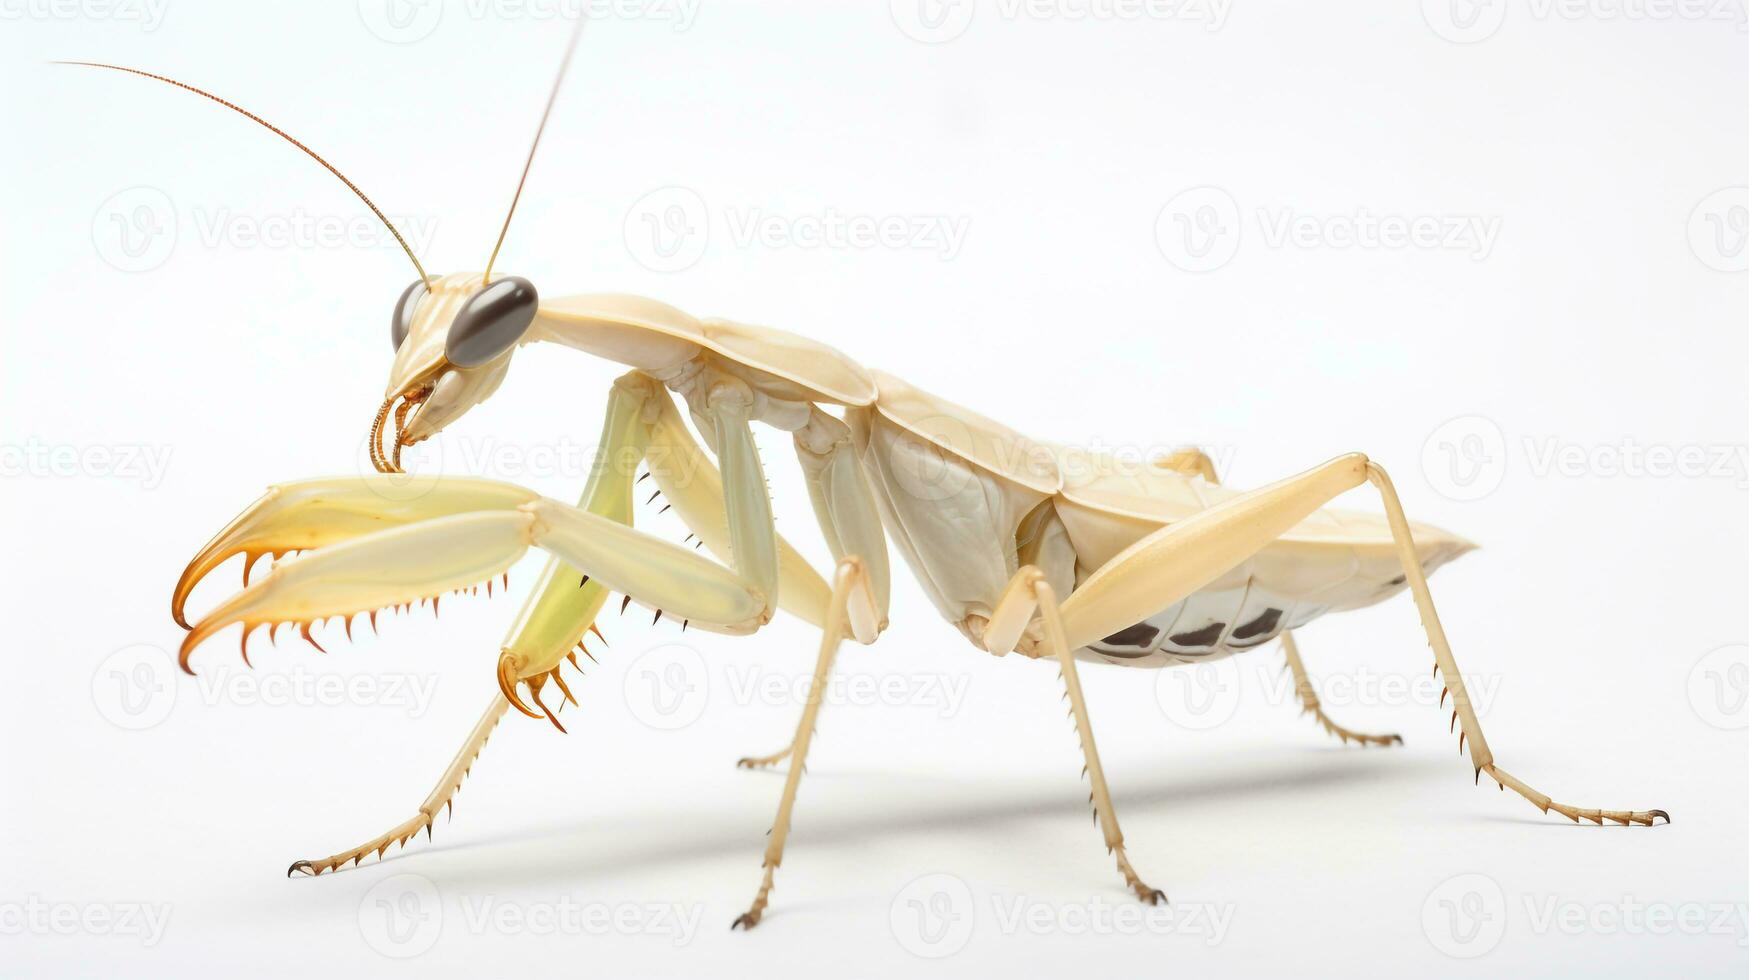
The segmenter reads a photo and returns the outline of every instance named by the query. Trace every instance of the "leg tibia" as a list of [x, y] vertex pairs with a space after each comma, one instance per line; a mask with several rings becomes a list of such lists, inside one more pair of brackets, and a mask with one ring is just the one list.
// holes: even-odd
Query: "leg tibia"
[[1155, 904], [1166, 900], [1165, 894], [1142, 881], [1128, 861], [1123, 839], [1098, 753], [1072, 650], [1067, 644], [1062, 617], [1053, 588], [1033, 569], [1022, 569], [1020, 573], [1033, 581], [1033, 589], [1044, 624], [1047, 648], [1057, 660], [1066, 689], [1092, 788], [1090, 799], [1109, 851], [1114, 854], [1117, 865], [1127, 884], [1144, 903]]
[[853, 556], [840, 560], [834, 574], [832, 596], [829, 604], [808, 695], [789, 751], [792, 756], [777, 814], [770, 831], [764, 856], [761, 884], [749, 909], [735, 920], [731, 927], [749, 929], [758, 924], [768, 903], [776, 869], [781, 865], [798, 788], [836, 654], [849, 628], [848, 608], [853, 592], [859, 589], [867, 591], [866, 569], [859, 559]]
[[357, 864], [373, 852], [379, 859], [391, 845], [403, 845], [422, 830], [430, 837], [436, 815], [450, 806], [454, 797], [495, 727], [510, 705], [499, 694], [476, 724], [458, 752], [414, 815], [382, 834], [354, 848], [319, 859], [294, 861], [287, 871], [288, 877], [297, 872], [314, 875], [339, 869], [348, 863]]

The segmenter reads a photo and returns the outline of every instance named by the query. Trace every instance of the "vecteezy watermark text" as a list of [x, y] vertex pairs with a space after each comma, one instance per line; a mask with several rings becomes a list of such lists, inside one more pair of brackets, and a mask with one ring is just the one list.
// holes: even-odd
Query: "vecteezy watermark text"
[[691, 187], [671, 186], [653, 190], [632, 203], [623, 217], [622, 234], [627, 250], [639, 263], [657, 272], [679, 272], [696, 264], [706, 254], [716, 226], [721, 225], [731, 246], [741, 249], [854, 250], [901, 250], [932, 254], [946, 262], [958, 257], [970, 228], [970, 216], [926, 213], [856, 213], [834, 207], [780, 212], [757, 207], [727, 206], [717, 210]]
[[1155, 239], [1159, 251], [1173, 265], [1187, 272], [1211, 272], [1230, 263], [1240, 250], [1250, 224], [1262, 246], [1273, 250], [1390, 251], [1444, 252], [1458, 254], [1477, 262], [1487, 260], [1499, 240], [1502, 224], [1501, 216], [1466, 212], [1392, 212], [1361, 205], [1349, 210], [1313, 214], [1292, 206], [1260, 206], [1252, 212], [1249, 222], [1236, 197], [1222, 187], [1204, 186], [1183, 190], [1169, 199], [1156, 216]]
[[1502, 485], [1509, 471], [1518, 468], [1536, 479], [1724, 480], [1739, 489], [1749, 489], [1749, 444], [1719, 442], [1667, 443], [1643, 441], [1632, 437], [1584, 443], [1552, 435], [1524, 435], [1510, 440], [1500, 424], [1487, 416], [1469, 415], [1451, 419], [1437, 427], [1422, 445], [1422, 473], [1433, 488], [1451, 500], [1472, 501], [1488, 496]]
[[[1195, 24], [1212, 33], [1223, 29], [1232, 6], [1232, 0], [991, 0], [983, 5], [984, 15], [1003, 22], [1102, 23], [1132, 24], [1145, 21]], [[979, 0], [888, 0], [893, 24], [908, 38], [926, 44], [940, 44], [954, 40], [967, 32], [979, 15]]]
[[0, 478], [68, 479], [81, 477], [138, 482], [144, 490], [152, 490], [160, 485], [170, 462], [172, 447], [165, 445], [129, 444], [96, 444], [82, 445], [48, 442], [31, 437], [22, 443], [0, 445]]
[[127, 902], [83, 902], [50, 900], [34, 894], [20, 901], [0, 901], [0, 935], [119, 937], [136, 940], [144, 947], [155, 947], [162, 939], [170, 919], [171, 909], [167, 903]]
[[998, 936], [1045, 935], [1115, 937], [1132, 936], [1173, 936], [1197, 940], [1211, 947], [1223, 942], [1229, 931], [1236, 906], [1179, 901], [1154, 905], [1095, 897], [1085, 901], [1042, 900], [1023, 894], [995, 894], [988, 896], [987, 908], [981, 908], [966, 881], [952, 874], [936, 873], [916, 877], [896, 892], [889, 906], [889, 927], [900, 947], [923, 959], [942, 959], [961, 952], [981, 929]]
[[0, 0], [0, 21], [34, 20], [41, 21], [64, 21], [81, 20], [139, 24], [143, 32], [155, 31], [164, 21], [168, 0]]
[[1645, 898], [1626, 893], [1601, 900], [1578, 900], [1547, 892], [1525, 893], [1512, 896], [1491, 875], [1467, 873], [1449, 877], [1430, 891], [1422, 905], [1421, 920], [1424, 934], [1433, 947], [1453, 958], [1472, 959], [1485, 955], [1498, 947], [1510, 930], [1522, 930], [1534, 935], [1599, 936], [1673, 936], [1722, 938], [1738, 948], [1749, 947], [1749, 903], [1738, 901], [1677, 901]]

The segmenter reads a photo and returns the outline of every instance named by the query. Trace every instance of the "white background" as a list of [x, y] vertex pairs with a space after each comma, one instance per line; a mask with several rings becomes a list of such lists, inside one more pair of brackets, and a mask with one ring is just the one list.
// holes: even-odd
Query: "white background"
[[[380, 2], [122, 5], [3, 0], [5, 455], [5, 787], [0, 803], [0, 955], [6, 975], [445, 975], [864, 976], [1044, 973], [1211, 976], [1740, 975], [1749, 958], [1743, 835], [1749, 682], [1743, 579], [1749, 211], [1748, 40], [1740, 7], [1263, 3], [1181, 8], [724, 2], [611, 10], [589, 27], [500, 264], [552, 294], [614, 290], [805, 333], [1042, 438], [1138, 453], [1202, 444], [1236, 485], [1255, 486], [1352, 449], [1391, 468], [1410, 512], [1484, 544], [1432, 582], [1501, 764], [1564, 802], [1670, 810], [1669, 828], [1574, 827], [1472, 780], [1428, 686], [1429, 657], [1407, 600], [1313, 624], [1301, 641], [1333, 716], [1358, 729], [1404, 733], [1398, 750], [1344, 749], [1296, 713], [1270, 647], [1207, 677], [1089, 668], [1082, 673], [1132, 858], [1180, 918], [1138, 923], [1087, 813], [1078, 753], [1049, 667], [975, 654], [900, 575], [884, 642], [840, 657], [843, 675], [896, 686], [827, 704], [770, 914], [751, 935], [726, 929], [751, 898], [782, 775], [731, 766], [788, 738], [814, 640], [787, 619], [754, 638], [722, 639], [612, 616], [565, 735], [510, 715], [431, 843], [321, 880], [285, 880], [282, 868], [359, 842], [412, 812], [492, 691], [496, 646], [515, 600], [456, 600], [354, 643], [256, 645], [245, 673], [230, 632], [197, 654], [198, 680], [164, 669], [181, 636], [165, 606], [177, 573], [202, 542], [272, 481], [356, 472], [389, 363], [388, 311], [412, 271], [344, 188], [279, 140], [204, 101], [134, 77], [43, 64], [50, 57], [114, 60], [187, 78], [253, 108], [325, 153], [414, 232], [433, 271], [478, 268], [496, 231], [569, 25], [549, 10], [449, 0], [388, 11]], [[569, 499], [580, 489], [613, 367], [565, 350], [524, 349], [497, 397], [416, 456], [421, 470], [489, 474]], [[958, 249], [797, 242], [831, 216], [967, 229]], [[765, 439], [781, 530], [824, 563], [787, 438]], [[1489, 242], [1347, 243], [1356, 216], [1495, 229]], [[309, 223], [363, 229], [360, 244], [299, 236]], [[682, 677], [678, 713], [657, 712], [652, 683]], [[198, 611], [235, 586], [229, 566], [195, 595]], [[609, 918], [546, 922], [566, 902]], [[141, 908], [169, 916], [160, 934], [136, 929]]]

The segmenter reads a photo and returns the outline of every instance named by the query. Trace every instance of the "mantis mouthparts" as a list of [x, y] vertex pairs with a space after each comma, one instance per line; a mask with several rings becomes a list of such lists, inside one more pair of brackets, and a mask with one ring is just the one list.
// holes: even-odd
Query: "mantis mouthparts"
[[[430, 395], [434, 385], [427, 383], [404, 394], [390, 395], [383, 403], [375, 417], [368, 442], [372, 465], [379, 473], [396, 474], [405, 472], [401, 465], [401, 453], [406, 444], [403, 440], [407, 418], [410, 412]], [[386, 422], [393, 410], [394, 433], [387, 448], [383, 444], [383, 436]]]

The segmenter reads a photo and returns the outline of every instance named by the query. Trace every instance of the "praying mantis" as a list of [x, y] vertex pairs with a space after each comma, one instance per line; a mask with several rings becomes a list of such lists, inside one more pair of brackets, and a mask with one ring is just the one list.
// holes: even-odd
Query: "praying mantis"
[[[976, 651], [1057, 665], [1086, 766], [1095, 821], [1125, 883], [1143, 903], [1165, 900], [1132, 866], [1100, 759], [1078, 670], [1086, 663], [1157, 669], [1216, 661], [1279, 640], [1304, 707], [1334, 736], [1371, 747], [1401, 740], [1347, 730], [1322, 712], [1292, 632], [1314, 619], [1411, 593], [1473, 775], [1574, 820], [1653, 826], [1665, 810], [1594, 810], [1558, 803], [1496, 764], [1428, 590], [1427, 575], [1475, 547], [1455, 534], [1409, 521], [1386, 470], [1355, 452], [1250, 492], [1224, 487], [1207, 455], [1187, 449], [1141, 464], [1040, 442], [800, 335], [719, 319], [699, 319], [657, 301], [612, 293], [545, 298], [528, 279], [493, 272], [578, 38], [573, 33], [485, 271], [431, 275], [377, 205], [324, 158], [262, 118], [201, 88], [132, 67], [73, 61], [165, 82], [223, 105], [281, 136], [340, 178], [389, 229], [417, 271], [390, 314], [394, 359], [369, 435], [374, 474], [276, 484], [201, 548], [173, 588], [172, 617], [186, 629], [180, 664], [220, 631], [239, 625], [245, 660], [250, 632], [290, 624], [313, 643], [312, 624], [364, 615], [492, 586], [533, 547], [549, 557], [495, 659], [499, 689], [430, 794], [409, 818], [353, 848], [292, 864], [287, 873], [324, 874], [409, 841], [446, 808], [494, 729], [511, 709], [562, 728], [548, 701], [576, 702], [563, 675], [612, 596], [693, 628], [734, 635], [754, 634], [781, 610], [820, 629], [809, 694], [788, 747], [738, 764], [788, 767], [754, 899], [732, 925], [751, 929], [764, 917], [788, 840], [795, 798], [836, 656], [844, 639], [872, 645], [888, 626], [891, 543], [936, 609]], [[517, 350], [564, 346], [629, 368], [607, 392], [598, 451], [580, 501], [574, 506], [503, 481], [445, 475], [416, 497], [393, 492], [404, 449], [454, 426], [498, 389]], [[835, 565], [822, 576], [774, 529], [773, 502], [753, 435], [755, 423], [791, 434], [818, 527]], [[699, 543], [666, 541], [632, 526], [634, 496], [649, 478]], [[192, 592], [215, 568], [244, 555], [243, 588], [191, 622], [185, 611]], [[1383, 514], [1330, 510], [1333, 499], [1368, 486]], [[249, 580], [261, 556], [274, 556], [273, 569]]]

